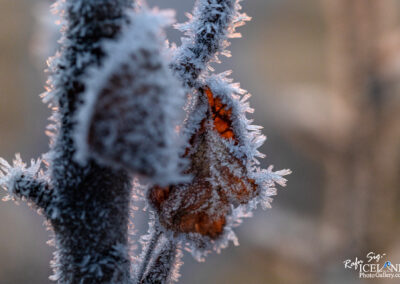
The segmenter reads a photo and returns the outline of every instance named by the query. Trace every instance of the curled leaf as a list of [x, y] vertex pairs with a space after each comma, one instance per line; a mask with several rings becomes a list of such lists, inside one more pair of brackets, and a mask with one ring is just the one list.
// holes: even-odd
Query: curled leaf
[[78, 150], [76, 154], [77, 160], [83, 162], [88, 158], [94, 158], [100, 163], [117, 168], [124, 168], [130, 172], [148, 177], [158, 183], [166, 184], [180, 180], [179, 139], [176, 130], [181, 118], [184, 94], [181, 85], [173, 75], [168, 66], [164, 49], [163, 34], [161, 28], [171, 22], [170, 18], [162, 13], [153, 13], [148, 10], [134, 15], [131, 19], [130, 26], [123, 32], [119, 41], [108, 45], [107, 52], [108, 56], [101, 68], [92, 70], [85, 95], [85, 100], [77, 117], [77, 129], [75, 137]]
[[203, 88], [199, 93], [200, 97], [191, 117], [199, 124], [189, 122], [186, 127], [194, 127], [195, 131], [187, 130], [191, 135], [185, 155], [190, 161], [190, 166], [185, 172], [193, 177], [192, 182], [166, 187], [156, 186], [150, 189], [148, 197], [150, 202], [157, 213], [160, 223], [167, 229], [177, 234], [195, 235], [215, 240], [224, 234], [224, 229], [232, 223], [229, 219], [233, 209], [241, 207], [245, 207], [258, 198], [266, 200], [265, 195], [269, 196], [274, 193], [274, 182], [284, 183], [279, 174], [275, 174], [271, 171], [261, 170], [256, 167], [257, 162], [255, 156], [262, 156], [256, 149], [261, 145], [260, 140], [266, 140], [260, 135], [258, 127], [252, 127], [245, 118], [245, 112], [249, 111], [247, 103], [240, 99], [242, 91], [224, 80], [213, 77], [215, 81], [210, 81], [211, 85]]

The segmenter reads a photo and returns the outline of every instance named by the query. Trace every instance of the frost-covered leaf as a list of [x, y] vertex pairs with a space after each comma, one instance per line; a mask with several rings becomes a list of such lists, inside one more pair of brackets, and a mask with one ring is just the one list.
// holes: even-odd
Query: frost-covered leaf
[[149, 200], [157, 213], [160, 222], [167, 230], [184, 235], [189, 239], [197, 241], [199, 246], [212, 242], [231, 232], [228, 228], [236, 221], [231, 218], [234, 210], [238, 209], [248, 211], [261, 202], [267, 207], [271, 201], [270, 196], [275, 195], [275, 183], [284, 186], [285, 180], [282, 176], [291, 172], [286, 170], [274, 173], [271, 167], [267, 170], [262, 170], [257, 167], [257, 157], [264, 157], [257, 149], [265, 139], [258, 127], [251, 126], [245, 114], [251, 110], [243, 98], [245, 92], [222, 76], [215, 76], [209, 78], [205, 83], [206, 87], [201, 90], [198, 102], [186, 125], [186, 131], [190, 138], [190, 142], [185, 154], [191, 163], [186, 173], [193, 176], [192, 182], [167, 187], [155, 186], [149, 191]]
[[162, 48], [164, 43], [161, 28], [172, 21], [170, 13], [143, 11], [132, 16], [130, 25], [123, 31], [121, 39], [115, 43], [110, 44], [107, 49], [108, 56], [101, 68], [92, 70], [87, 85], [87, 90], [84, 97], [85, 102], [79, 113], [76, 139], [78, 148], [77, 157], [82, 161], [89, 157], [93, 157], [103, 164], [121, 168], [150, 177], [155, 181], [164, 184], [180, 179], [180, 165], [179, 152], [181, 148], [178, 138], [176, 128], [182, 115], [183, 100], [184, 94], [179, 82], [174, 77], [167, 63], [167, 57]]

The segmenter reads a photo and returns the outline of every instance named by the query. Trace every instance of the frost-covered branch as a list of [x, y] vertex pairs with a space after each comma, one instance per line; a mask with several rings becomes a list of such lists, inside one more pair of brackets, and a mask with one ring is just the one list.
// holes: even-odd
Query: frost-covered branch
[[51, 228], [54, 232], [54, 243], [57, 249], [52, 265], [55, 271], [51, 279], [56, 280], [60, 283], [125, 283], [129, 281], [129, 257], [127, 253], [128, 235], [128, 224], [131, 182], [131, 176], [124, 170], [115, 170], [89, 159], [83, 166], [74, 160], [76, 148], [73, 138], [75, 131], [75, 115], [82, 103], [89, 69], [99, 67], [105, 56], [104, 42], [117, 39], [123, 27], [128, 24], [127, 10], [131, 9], [133, 3], [128, 0], [60, 0], [53, 7], [63, 19], [62, 34], [60, 49], [50, 61], [49, 71], [51, 74], [48, 83], [48, 91], [42, 98], [53, 108], [52, 125], [48, 127], [51, 138], [51, 151], [44, 156], [50, 168], [46, 173], [52, 183], [51, 193], [54, 197], [50, 207], [51, 214], [47, 214]]
[[170, 283], [173, 281], [177, 281], [179, 277], [178, 271], [181, 263], [182, 252], [178, 249], [178, 245], [174, 242], [167, 239], [165, 240], [163, 245], [155, 255], [153, 262], [147, 272], [144, 276], [139, 283], [142, 284], [161, 284]]
[[148, 266], [150, 262], [153, 257], [154, 251], [162, 234], [157, 228], [156, 226], [151, 226], [149, 235], [144, 236], [145, 240], [143, 240], [143, 257], [141, 257], [141, 262], [138, 270], [136, 273], [136, 279], [137, 283], [140, 283], [143, 278], [144, 275], [148, 268]]
[[4, 188], [8, 194], [5, 199], [12, 199], [16, 200], [21, 199], [26, 201], [41, 209], [46, 213], [52, 200], [52, 192], [49, 185], [48, 179], [44, 177], [42, 172], [40, 170], [41, 160], [31, 161], [31, 166], [27, 167], [25, 163], [23, 163], [19, 154], [17, 154], [12, 166], [6, 161], [0, 157], [0, 186]]
[[193, 11], [193, 15], [189, 15], [189, 22], [175, 26], [180, 30], [185, 33], [187, 37], [183, 39], [182, 46], [177, 50], [172, 63], [172, 68], [188, 87], [197, 87], [196, 79], [208, 68], [210, 62], [219, 62], [218, 55], [230, 56], [230, 52], [225, 49], [229, 46], [228, 38], [240, 37], [240, 34], [235, 32], [236, 27], [242, 26], [245, 22], [251, 19], [245, 14], [239, 13], [241, 7], [238, 0], [197, 0]]

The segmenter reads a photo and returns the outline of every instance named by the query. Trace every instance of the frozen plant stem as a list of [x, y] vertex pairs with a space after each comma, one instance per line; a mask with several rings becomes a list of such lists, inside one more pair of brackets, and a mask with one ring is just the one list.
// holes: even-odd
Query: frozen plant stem
[[126, 11], [132, 5], [130, 0], [102, 0], [98, 1], [84, 0], [62, 0], [57, 3], [65, 14], [66, 28], [61, 45], [61, 56], [53, 59], [53, 76], [51, 80], [54, 104], [59, 108], [60, 115], [59, 128], [48, 159], [50, 166], [49, 173], [55, 197], [47, 215], [54, 230], [57, 250], [54, 263], [55, 273], [53, 279], [63, 283], [121, 283], [129, 281], [129, 270], [130, 262], [126, 249], [128, 238], [128, 223], [131, 181], [129, 174], [122, 170], [116, 170], [89, 160], [84, 166], [74, 161], [75, 146], [72, 140], [74, 125], [73, 118], [82, 98], [85, 87], [84, 76], [88, 68], [100, 65], [104, 56], [104, 51], [101, 44], [102, 40], [115, 38], [127, 20]]
[[39, 169], [40, 162], [27, 168], [17, 156], [13, 167], [2, 166], [4, 175], [2, 184], [13, 198], [25, 198], [42, 211], [54, 233], [54, 241], [57, 250], [52, 264], [55, 274], [50, 278], [61, 283], [128, 283], [130, 278], [129, 272], [130, 262], [127, 251], [128, 235], [128, 224], [131, 184], [131, 177], [124, 169], [118, 170], [99, 164], [93, 160], [88, 160], [86, 164], [78, 164], [73, 158], [76, 150], [72, 138], [75, 125], [74, 116], [82, 101], [82, 97], [85, 90], [85, 71], [100, 65], [105, 55], [101, 41], [115, 39], [127, 21], [126, 11], [132, 6], [132, 2], [128, 0], [60, 0], [54, 6], [64, 18], [63, 36], [61, 40], [61, 47], [57, 55], [51, 60], [50, 67], [51, 76], [48, 82], [49, 90], [44, 99], [54, 109], [53, 118], [54, 124], [48, 129], [53, 132], [50, 152], [44, 156], [48, 167], [44, 173]]
[[179, 268], [179, 263], [181, 255], [180, 251], [178, 249], [178, 244], [172, 240], [167, 239], [164, 243], [162, 247], [155, 256], [151, 266], [145, 276], [141, 279], [140, 284], [158, 284], [169, 283], [172, 281], [177, 280], [178, 275], [176, 275]]
[[177, 28], [187, 35], [182, 44], [177, 51], [172, 62], [171, 67], [187, 86], [195, 88], [199, 86], [198, 78], [209, 66], [209, 62], [218, 62], [217, 54], [222, 54], [230, 57], [230, 53], [225, 49], [230, 43], [226, 40], [230, 37], [239, 37], [240, 34], [234, 34], [234, 29], [250, 19], [246, 14], [241, 14], [237, 11], [241, 8], [238, 0], [197, 0], [193, 12], [193, 14], [188, 22], [183, 24], [177, 25]]
[[153, 253], [157, 245], [159, 240], [162, 233], [155, 229], [152, 235], [147, 247], [146, 248], [146, 252], [141, 264], [140, 267], [137, 277], [137, 283], [141, 283], [143, 277], [148, 267], [150, 261], [153, 255]]

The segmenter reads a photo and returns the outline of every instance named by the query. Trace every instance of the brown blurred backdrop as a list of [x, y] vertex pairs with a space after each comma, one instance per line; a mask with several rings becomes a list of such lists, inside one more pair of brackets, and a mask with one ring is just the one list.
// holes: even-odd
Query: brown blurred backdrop
[[[250, 101], [255, 110], [255, 123], [263, 126], [269, 139], [261, 150], [268, 155], [262, 165], [274, 164], [277, 169], [290, 167], [294, 172], [289, 178], [288, 188], [279, 190], [272, 209], [265, 212], [260, 210], [236, 230], [241, 244], [238, 248], [232, 245], [220, 254], [213, 254], [203, 263], [196, 263], [189, 254], [185, 254], [180, 283], [230, 283], [234, 284], [295, 283], [398, 283], [399, 280], [359, 280], [356, 272], [344, 269], [343, 260], [355, 257], [363, 258], [368, 251], [385, 252], [393, 263], [400, 263], [400, 243], [398, 239], [400, 164], [400, 49], [399, 2], [395, 0], [250, 0], [243, 2], [244, 10], [254, 19], [240, 30], [244, 38], [234, 40], [231, 49], [234, 56], [215, 68], [219, 71], [234, 69], [233, 77], [253, 95]], [[47, 150], [48, 140], [44, 133], [49, 111], [37, 96], [43, 92], [45, 59], [55, 49], [54, 30], [50, 24], [52, 20], [46, 9], [49, 0], [0, 0], [0, 155], [10, 161], [15, 152], [20, 152], [25, 160], [36, 157]], [[37, 284], [49, 283], [52, 248], [46, 245], [49, 236], [42, 224], [44, 220], [24, 204], [17, 206], [10, 202], [1, 202], [0, 207], [0, 284], [32, 283]], [[185, 21], [184, 13], [191, 10], [194, 0], [151, 0], [150, 5], [176, 9], [179, 22]], [[179, 43], [179, 33], [172, 30], [168, 32], [173, 40]], [[142, 228], [145, 220], [138, 218], [138, 227]]]

